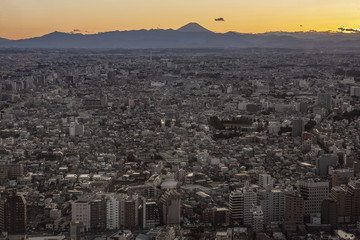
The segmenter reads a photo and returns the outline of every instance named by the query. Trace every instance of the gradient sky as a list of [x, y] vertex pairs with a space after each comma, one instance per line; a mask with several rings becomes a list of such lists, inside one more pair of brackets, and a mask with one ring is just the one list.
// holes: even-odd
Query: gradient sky
[[[334, 30], [342, 26], [354, 28], [360, 28], [360, 7], [359, 0], [0, 0], [0, 37], [16, 39], [40, 36], [54, 31], [69, 32], [79, 28], [82, 32], [94, 33], [117, 30], [126, 30], [159, 28], [166, 29], [171, 28], [176, 29], [190, 22], [197, 22], [210, 30], [217, 32], [237, 31], [238, 32], [255, 33], [271, 31], [302, 31], [315, 30], [319, 31]], [[224, 17], [225, 22], [215, 22], [214, 18]]]

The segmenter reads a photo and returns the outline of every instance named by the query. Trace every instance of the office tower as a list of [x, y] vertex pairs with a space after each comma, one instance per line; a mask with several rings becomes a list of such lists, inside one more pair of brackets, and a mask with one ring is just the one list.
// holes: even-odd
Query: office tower
[[326, 93], [319, 93], [317, 97], [317, 106], [324, 108], [327, 110], [331, 110], [332, 104], [332, 99], [330, 94]]
[[289, 226], [290, 227], [295, 230], [298, 225], [303, 225], [304, 223], [304, 216], [305, 212], [304, 207], [304, 199], [299, 195], [295, 192], [287, 192], [285, 193], [284, 204], [284, 224]]
[[350, 89], [350, 96], [353, 97], [360, 97], [360, 87], [352, 86]]
[[259, 187], [261, 188], [265, 188], [270, 185], [272, 189], [273, 184], [272, 180], [271, 175], [267, 174], [259, 174]]
[[207, 208], [203, 210], [202, 215], [202, 222], [207, 223], [213, 223], [213, 210], [214, 212], [213, 208]]
[[213, 225], [216, 226], [228, 226], [230, 222], [230, 212], [228, 208], [215, 208], [213, 212]]
[[20, 196], [15, 193], [12, 193], [7, 199], [5, 206], [6, 224], [6, 228], [8, 233], [11, 234], [25, 233], [26, 232], [27, 220], [27, 214], [26, 201], [24, 197], [25, 196]]
[[305, 216], [310, 216], [310, 214], [315, 213], [320, 213], [321, 211], [321, 204], [324, 199], [328, 197], [329, 191], [329, 182], [327, 181], [315, 181], [312, 179], [309, 179], [305, 180], [300, 180], [299, 183], [300, 193], [304, 200], [305, 212]]
[[292, 137], [296, 137], [301, 136], [304, 131], [304, 121], [301, 119], [294, 119], [292, 122]]
[[242, 191], [240, 190], [236, 190], [231, 192], [229, 199], [230, 210], [230, 214], [231, 220], [233, 223], [238, 222], [238, 223], [243, 222], [244, 216], [244, 195]]
[[354, 161], [353, 164], [354, 175], [357, 177], [360, 177], [360, 161], [358, 160], [356, 161]]
[[110, 230], [119, 229], [120, 227], [120, 202], [119, 198], [115, 195], [111, 195], [106, 198], [106, 228]]
[[334, 169], [332, 175], [332, 187], [333, 187], [341, 185], [346, 185], [353, 176], [354, 178], [354, 170], [352, 169]]
[[3, 164], [0, 164], [0, 184], [4, 184], [8, 179], [8, 169], [7, 165]]
[[7, 165], [8, 171], [8, 175], [9, 179], [17, 179], [18, 177], [22, 177], [23, 175], [23, 165], [21, 164], [9, 164]]
[[248, 182], [245, 187], [231, 192], [229, 200], [230, 206], [230, 215], [232, 222], [236, 222], [245, 224], [246, 225], [251, 225], [252, 219], [252, 213], [250, 210], [254, 204], [255, 206], [257, 201], [257, 196], [253, 189], [249, 187]]
[[160, 212], [158, 207], [155, 201], [143, 199], [142, 208], [142, 226], [145, 230], [146, 229], [152, 228], [160, 224]]
[[104, 199], [102, 198], [100, 199], [95, 199], [90, 201], [90, 226], [91, 230], [105, 230], [106, 228], [106, 203]]
[[124, 202], [124, 228], [128, 228], [130, 229], [134, 228], [139, 225], [138, 216], [138, 208], [139, 204], [138, 201], [138, 197], [137, 195], [133, 195], [133, 196], [125, 198], [127, 199]]
[[69, 135], [72, 137], [78, 137], [83, 135], [84, 133], [84, 125], [82, 124], [80, 124], [76, 122], [71, 122], [73, 123], [70, 123], [69, 131]]
[[181, 198], [179, 193], [174, 190], [167, 190], [162, 196], [160, 200], [160, 204], [162, 217], [162, 223], [165, 224], [180, 224], [181, 218]]
[[355, 181], [351, 182], [346, 186], [337, 186], [332, 188], [331, 195], [332, 199], [336, 202], [337, 218], [337, 223], [345, 223], [354, 222], [358, 220], [360, 216], [360, 180]]
[[272, 189], [268, 186], [266, 189], [262, 189], [258, 190], [258, 202], [261, 206], [264, 217], [265, 222], [278, 222], [283, 221], [284, 215], [284, 191], [281, 189]]
[[356, 181], [351, 182], [347, 185], [346, 190], [348, 194], [351, 198], [351, 221], [353, 222], [359, 220], [360, 214], [360, 181], [359, 179]]
[[264, 216], [263, 212], [261, 208], [261, 206], [257, 206], [252, 209], [252, 230], [257, 233], [262, 232], [263, 232], [264, 228]]
[[309, 104], [305, 102], [299, 102], [301, 103], [297, 103], [296, 108], [297, 111], [302, 113], [306, 113], [308, 112]]
[[1, 199], [0, 197], [0, 233], [5, 232], [6, 228], [5, 230], [5, 203], [6, 203], [5, 199]]
[[84, 224], [85, 230], [89, 230], [91, 226], [90, 221], [91, 216], [90, 213], [90, 206], [89, 201], [85, 201], [79, 200], [72, 203], [72, 221], [75, 222], [81, 222]]
[[327, 176], [329, 173], [329, 167], [336, 166], [338, 162], [338, 156], [336, 155], [323, 155], [323, 156], [317, 159], [316, 164], [317, 170], [317, 174], [321, 176]]
[[331, 198], [327, 198], [323, 200], [321, 207], [321, 223], [323, 224], [327, 224], [336, 225], [337, 223], [337, 205], [335, 200]]
[[70, 229], [70, 240], [84, 240], [86, 239], [85, 232], [85, 227], [83, 222], [71, 222]]
[[109, 71], [107, 74], [107, 81], [110, 83], [114, 83], [116, 79], [116, 72], [114, 71]]
[[228, 226], [230, 223], [230, 212], [228, 208], [220, 208], [214, 207], [212, 208], [208, 208], [203, 211], [203, 216], [202, 216], [204, 224], [205, 223], [211, 223], [213, 227], [214, 226]]
[[336, 203], [337, 217], [338, 223], [350, 222], [351, 216], [351, 197], [346, 190], [346, 188], [341, 186], [337, 186], [332, 188], [331, 192], [331, 196], [332, 198]]

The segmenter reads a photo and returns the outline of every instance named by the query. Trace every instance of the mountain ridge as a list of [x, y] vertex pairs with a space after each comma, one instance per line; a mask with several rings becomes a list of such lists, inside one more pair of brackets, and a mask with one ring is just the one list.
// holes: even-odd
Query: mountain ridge
[[130, 49], [153, 48], [297, 48], [334, 48], [339, 47], [358, 48], [360, 45], [360, 34], [305, 32], [273, 32], [258, 34], [232, 32], [222, 33], [216, 33], [209, 30], [196, 23], [189, 23], [176, 30], [172, 29], [161, 29], [117, 31], [102, 32], [95, 34], [67, 33], [55, 31], [38, 37], [16, 40], [0, 40], [0, 48], [119, 48]]

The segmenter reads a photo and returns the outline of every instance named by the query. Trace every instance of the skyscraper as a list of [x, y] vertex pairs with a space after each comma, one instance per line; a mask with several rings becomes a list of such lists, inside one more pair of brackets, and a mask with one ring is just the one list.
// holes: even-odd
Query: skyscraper
[[327, 93], [319, 93], [317, 97], [317, 106], [324, 108], [327, 110], [331, 110], [332, 104], [332, 102], [331, 95]]
[[170, 190], [165, 192], [162, 196], [160, 200], [162, 219], [163, 224], [180, 224], [181, 218], [181, 201], [180, 194], [174, 190]]
[[7, 165], [8, 171], [8, 175], [9, 179], [17, 179], [19, 177], [23, 176], [23, 165], [21, 164], [9, 164]]
[[354, 221], [359, 220], [360, 214], [360, 181], [359, 179], [356, 181], [350, 182], [347, 186], [347, 191], [351, 196], [351, 213], [352, 213], [351, 217], [351, 221]]
[[264, 220], [267, 222], [278, 222], [283, 221], [284, 215], [284, 191], [281, 189], [272, 189], [268, 186], [266, 189], [262, 189], [258, 190], [258, 201], [262, 209], [263, 214], [264, 216]]
[[104, 199], [102, 198], [100, 199], [95, 199], [91, 201], [90, 202], [90, 224], [91, 230], [105, 230], [106, 228], [106, 203]]
[[257, 206], [252, 209], [252, 230], [257, 233], [262, 232], [263, 232], [264, 228], [264, 216], [263, 212], [261, 208], [261, 206]]
[[25, 196], [20, 196], [15, 193], [13, 193], [8, 197], [5, 205], [6, 221], [6, 226], [8, 233], [13, 234], [25, 233], [26, 232], [27, 220], [27, 214], [26, 201], [24, 197]]
[[1, 199], [0, 197], [0, 233], [5, 232], [6, 228], [5, 230], [5, 218], [6, 220], [5, 215], [5, 199]]
[[138, 199], [138, 195], [134, 195], [131, 197], [127, 197], [127, 198], [124, 203], [124, 227], [126, 228], [130, 228], [130, 229], [135, 227], [138, 226], [139, 223], [138, 218], [138, 205], [139, 207]]
[[118, 197], [114, 195], [111, 195], [106, 198], [106, 228], [110, 230], [117, 229], [119, 229], [120, 225], [120, 201]]
[[337, 169], [333, 170], [332, 175], [332, 187], [338, 186], [343, 184], [347, 184], [349, 180], [353, 177], [354, 177], [354, 170], [350, 168], [348, 169]]
[[290, 191], [285, 193], [284, 204], [284, 210], [285, 208], [284, 215], [284, 222], [285, 228], [290, 229], [290, 228], [296, 231], [297, 227], [297, 226], [305, 224], [304, 223], [304, 199], [294, 191]]
[[80, 124], [76, 122], [72, 122], [71, 124], [70, 122], [69, 130], [69, 134], [71, 137], [75, 137], [82, 136], [84, 133], [84, 125], [82, 124]]
[[271, 175], [267, 174], [259, 174], [259, 187], [262, 188], [266, 188], [269, 184], [272, 188], [273, 184], [272, 180]]
[[354, 222], [358, 220], [360, 216], [360, 180], [356, 180], [358, 181], [351, 182], [346, 186], [339, 186], [332, 188], [331, 195], [332, 199], [336, 202], [337, 218], [337, 223], [343, 223]]
[[292, 122], [292, 137], [296, 137], [301, 136], [304, 131], [304, 121], [300, 118], [298, 119], [294, 119]]
[[253, 189], [249, 187], [249, 186], [248, 182], [245, 187], [231, 192], [229, 200], [230, 206], [230, 213], [231, 219], [233, 222], [237, 222], [242, 223], [246, 225], [251, 225], [252, 221], [252, 216], [251, 207], [252, 209], [253, 205], [256, 205], [257, 200], [257, 196]]
[[329, 167], [334, 166], [338, 163], [338, 159], [339, 160], [337, 155], [332, 155], [328, 154], [330, 155], [324, 155], [317, 159], [316, 162], [317, 171], [318, 175], [323, 176], [325, 176], [329, 174]]
[[230, 222], [230, 212], [228, 208], [220, 208], [214, 207], [212, 208], [208, 208], [203, 211], [203, 215], [202, 215], [204, 224], [205, 223], [210, 223], [214, 226], [228, 226]]
[[70, 229], [70, 240], [84, 240], [86, 239], [85, 234], [85, 227], [83, 222], [71, 222]]
[[156, 226], [160, 224], [160, 212], [158, 207], [155, 201], [143, 199], [142, 208], [142, 227], [145, 229], [151, 228]]
[[79, 200], [72, 203], [72, 212], [71, 210], [72, 216], [72, 221], [75, 222], [81, 222], [84, 224], [85, 230], [89, 230], [91, 226], [90, 223], [90, 217], [91, 219], [90, 211], [90, 206], [89, 201], [88, 201]]
[[327, 224], [336, 225], [337, 223], [337, 209], [336, 202], [335, 200], [331, 198], [326, 198], [328, 199], [324, 199], [321, 206], [321, 223], [323, 224]]
[[303, 180], [299, 181], [300, 193], [304, 200], [305, 214], [305, 216], [310, 216], [310, 214], [315, 213], [320, 213], [321, 211], [321, 204], [324, 199], [328, 197], [329, 191], [329, 182], [327, 181], [316, 181], [313, 179], [306, 179], [308, 180]]

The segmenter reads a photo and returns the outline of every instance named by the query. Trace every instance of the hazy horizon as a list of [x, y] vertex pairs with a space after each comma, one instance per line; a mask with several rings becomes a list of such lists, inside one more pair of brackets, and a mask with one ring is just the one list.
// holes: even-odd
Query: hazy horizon
[[196, 22], [208, 29], [215, 32], [222, 33], [231, 31], [245, 33], [259, 33], [283, 31], [288, 32], [311, 31], [336, 31], [342, 27], [358, 30], [360, 19], [358, 2], [354, 0], [344, 2], [332, 0], [304, 1], [290, 1], [280, 0], [270, 1], [260, 0], [255, 2], [248, 0], [240, 1], [230, 0], [222, 1], [208, 0], [188, 1], [171, 1], [155, 0], [151, 1], [139, 0], [127, 2], [123, 1], [109, 0], [100, 1], [96, 0], [78, 0], [74, 1], [66, 0], [54, 0], [50, 1], [40, 0], [3, 0], [0, 4], [0, 37], [8, 39], [21, 39], [45, 35], [54, 31], [65, 32], [80, 32], [85, 34], [102, 32], [147, 29], [177, 29], [189, 22]]
[[212, 29], [207, 28], [207, 27], [195, 22], [190, 22], [188, 23], [183, 25], [178, 28], [170, 28], [166, 29], [162, 28], [152, 28], [148, 29], [144, 28], [134, 29], [126, 29], [122, 30], [116, 29], [107, 31], [99, 32], [93, 32], [95, 33], [81, 31], [80, 29], [74, 29], [71, 31], [66, 32], [55, 29], [54, 30], [40, 35], [21, 38], [16, 39], [6, 38], [0, 35], [0, 38], [3, 38], [9, 40], [21, 40], [33, 38], [40, 37], [53, 33], [57, 32], [61, 33], [72, 34], [93, 35], [100, 34], [108, 32], [114, 32], [118, 31], [122, 32], [131, 31], [139, 31], [144, 30], [148, 31], [153, 30], [177, 30], [191, 23], [195, 23], [214, 33], [223, 33], [234, 32], [242, 34], [256, 34], [277, 33], [328, 33], [345, 34], [343, 33], [350, 34], [355, 34], [360, 33], [360, 32], [351, 31], [329, 30], [320, 31], [314, 30], [302, 31], [304, 30], [292, 31], [286, 31], [278, 30], [262, 32], [244, 32], [234, 31], [230, 30], [225, 32], [220, 32], [212, 31]]

